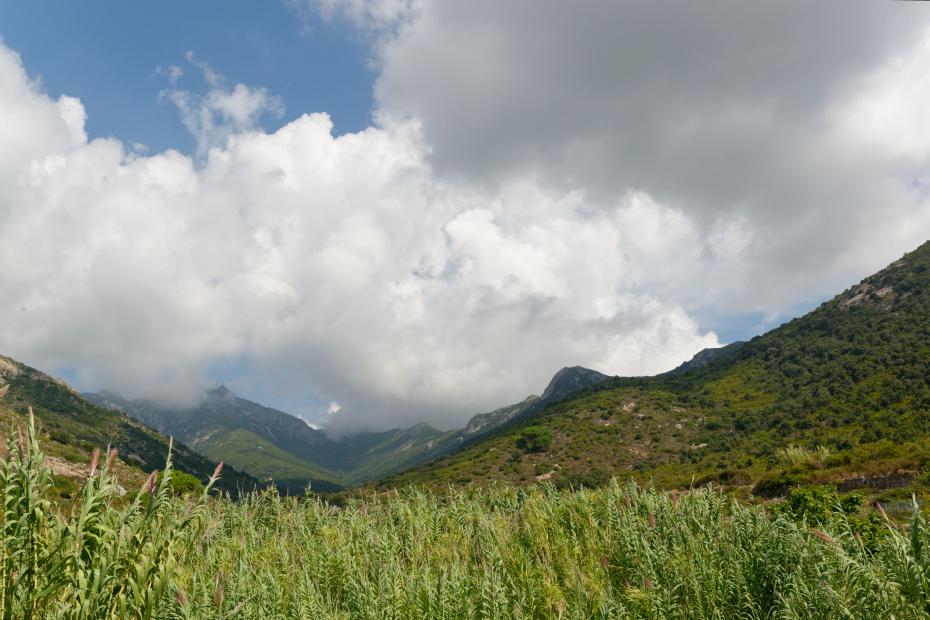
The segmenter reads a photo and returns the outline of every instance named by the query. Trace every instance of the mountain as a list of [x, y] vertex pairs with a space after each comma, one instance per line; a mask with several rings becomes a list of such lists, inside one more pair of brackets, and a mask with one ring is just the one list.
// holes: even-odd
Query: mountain
[[[0, 356], [0, 418], [6, 423], [24, 424], [29, 406], [33, 409], [41, 430], [43, 447], [52, 460], [52, 469], [57, 472], [67, 472], [79, 476], [93, 449], [111, 446], [117, 449], [123, 472], [130, 479], [138, 482], [146, 477], [142, 473], [163, 468], [168, 450], [168, 439], [128, 416], [91, 403], [66, 384], [8, 357]], [[204, 481], [208, 479], [217, 464], [178, 442], [174, 443], [173, 458], [175, 467]], [[225, 468], [216, 488], [235, 494], [241, 489], [250, 489], [259, 485], [256, 480], [230, 466]], [[63, 494], [74, 486], [60, 479]]]
[[86, 398], [105, 408], [121, 411], [159, 431], [177, 437], [198, 451], [212, 458], [222, 459], [264, 481], [274, 481], [278, 488], [289, 493], [302, 493], [308, 485], [318, 491], [334, 491], [346, 485], [379, 477], [430, 459], [434, 443], [437, 447], [450, 433], [442, 432], [423, 423], [410, 428], [356, 434], [334, 441], [296, 416], [238, 397], [225, 386], [204, 393], [200, 402], [193, 407], [179, 408], [143, 399], [128, 400], [112, 392], [85, 394]]
[[519, 403], [500, 408], [488, 413], [478, 414], [472, 417], [458, 435], [463, 440], [481, 436], [496, 429], [520, 415], [538, 402], [540, 397], [532, 395]]
[[404, 429], [359, 433], [333, 440], [295, 416], [240, 398], [224, 386], [207, 392], [195, 407], [178, 408], [142, 399], [128, 400], [110, 391], [83, 395], [99, 406], [124, 412], [159, 432], [173, 435], [207, 457], [223, 460], [265, 482], [274, 481], [277, 487], [289, 493], [300, 493], [309, 485], [317, 491], [334, 491], [345, 485], [359, 484], [428, 462], [451, 452], [540, 408], [564, 399], [570, 394], [608, 379], [605, 375], [584, 367], [563, 368], [554, 376], [541, 397], [530, 396], [518, 403], [473, 416], [463, 429], [441, 431], [423, 423]]
[[581, 390], [609, 379], [609, 377], [599, 372], [578, 366], [563, 368], [554, 375], [536, 406], [545, 405], [563, 400], [564, 398]]
[[[382, 483], [384, 487], [414, 483], [435, 486], [505, 480], [528, 483], [545, 479], [558, 484], [599, 484], [613, 475], [632, 476], [671, 487], [712, 481], [764, 495], [778, 494], [793, 483], [834, 482], [841, 485], [882, 484], [891, 480], [916, 480], [930, 466], [930, 246], [929, 242], [807, 314], [750, 341], [704, 352], [674, 371], [654, 377], [605, 379], [556, 403], [522, 413], [516, 420], [434, 463], [393, 476]], [[516, 444], [531, 425], [552, 436], [551, 444], [538, 451], [521, 450]]]
[[700, 351], [687, 361], [665, 374], [678, 374], [694, 368], [704, 367], [728, 355], [734, 354], [747, 343], [743, 341], [736, 341], [725, 346], [713, 348], [706, 348]]
[[298, 418], [238, 397], [225, 387], [221, 386], [204, 394], [200, 402], [194, 407], [178, 408], [142, 399], [128, 400], [112, 392], [85, 394], [86, 398], [105, 408], [121, 411], [162, 433], [172, 435], [206, 456], [227, 462], [264, 482], [274, 481], [279, 489], [289, 493], [302, 493], [308, 485], [319, 491], [334, 491], [340, 488], [337, 475], [314, 463], [318, 450], [330, 443], [325, 434], [312, 428]]

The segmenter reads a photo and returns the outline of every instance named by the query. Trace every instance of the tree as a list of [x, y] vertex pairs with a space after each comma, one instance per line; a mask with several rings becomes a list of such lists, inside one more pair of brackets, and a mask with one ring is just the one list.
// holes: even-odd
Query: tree
[[518, 437], [516, 441], [517, 447], [527, 452], [540, 452], [544, 451], [551, 446], [553, 439], [550, 431], [545, 428], [538, 426], [531, 426], [524, 429]]

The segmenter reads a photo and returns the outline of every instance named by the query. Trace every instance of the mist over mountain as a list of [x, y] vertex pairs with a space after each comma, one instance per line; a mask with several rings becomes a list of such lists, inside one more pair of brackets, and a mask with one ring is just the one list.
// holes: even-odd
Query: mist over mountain
[[318, 491], [332, 491], [342, 486], [380, 478], [442, 456], [577, 392], [609, 378], [597, 372], [577, 366], [559, 370], [540, 396], [530, 396], [518, 403], [473, 416], [462, 429], [439, 431], [423, 421], [411, 427], [374, 432], [366, 431], [334, 436], [313, 428], [300, 418], [241, 398], [224, 386], [207, 391], [195, 407], [180, 407], [143, 399], [127, 399], [111, 391], [84, 394], [85, 398], [102, 407], [123, 412], [165, 435], [174, 436], [208, 457], [228, 462], [264, 482], [272, 482], [289, 493], [302, 493], [308, 486]]

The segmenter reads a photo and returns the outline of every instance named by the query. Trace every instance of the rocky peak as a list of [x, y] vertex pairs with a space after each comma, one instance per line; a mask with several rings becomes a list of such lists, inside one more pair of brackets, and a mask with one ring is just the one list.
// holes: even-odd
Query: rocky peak
[[541, 402], [548, 403], [561, 400], [570, 394], [594, 385], [610, 378], [597, 371], [578, 366], [562, 368], [555, 374], [546, 388], [540, 400]]

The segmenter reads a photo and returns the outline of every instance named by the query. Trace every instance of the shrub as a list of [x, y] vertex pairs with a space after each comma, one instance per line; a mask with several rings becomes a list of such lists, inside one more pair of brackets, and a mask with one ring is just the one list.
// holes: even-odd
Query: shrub
[[178, 496], [182, 495], [199, 494], [203, 492], [204, 486], [196, 477], [185, 472], [177, 471], [173, 471], [168, 484], [169, 491], [174, 495]]
[[516, 441], [517, 447], [527, 452], [543, 452], [551, 446], [553, 439], [549, 430], [539, 426], [531, 426], [522, 430]]

